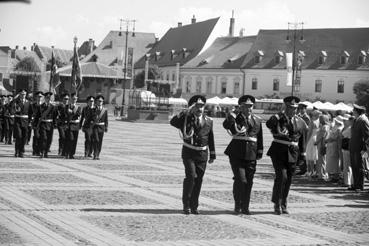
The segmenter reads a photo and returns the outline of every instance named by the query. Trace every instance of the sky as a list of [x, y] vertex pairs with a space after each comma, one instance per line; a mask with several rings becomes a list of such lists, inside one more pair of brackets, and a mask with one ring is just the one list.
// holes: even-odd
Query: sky
[[[135, 31], [153, 33], [160, 39], [171, 27], [176, 27], [179, 22], [190, 25], [193, 14], [198, 22], [213, 18], [220, 17], [213, 34], [218, 37], [227, 35], [229, 28], [229, 20], [234, 9], [235, 27], [235, 35], [239, 34], [240, 30], [244, 27], [244, 35], [256, 35], [260, 29], [287, 29], [289, 22], [304, 22], [304, 28], [342, 28], [369, 27], [369, 0], [308, 0], [304, 1], [286, 0], [192, 0], [73, 0], [31, 0], [30, 4], [15, 2], [0, 2], [0, 46], [9, 46], [13, 48], [17, 45], [29, 49], [33, 43], [43, 46], [54, 46], [58, 48], [71, 50], [73, 46], [73, 37], [78, 36], [78, 45], [90, 38], [94, 39], [97, 46], [110, 31], [120, 29], [120, 19], [136, 20]], [[133, 26], [131, 24], [128, 29], [132, 31]], [[125, 30], [126, 27], [124, 23], [121, 29]]]

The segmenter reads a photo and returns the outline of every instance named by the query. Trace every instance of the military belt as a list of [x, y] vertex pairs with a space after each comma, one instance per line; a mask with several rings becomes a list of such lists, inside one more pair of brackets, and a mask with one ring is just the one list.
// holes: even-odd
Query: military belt
[[71, 120], [70, 123], [79, 123], [81, 121], [79, 120]]
[[233, 139], [239, 140], [243, 140], [253, 142], [257, 142], [257, 138], [255, 137], [239, 136], [235, 135], [237, 136], [233, 136]]
[[203, 147], [199, 146], [196, 146], [189, 144], [185, 142], [183, 142], [183, 146], [184, 146], [191, 149], [195, 150], [202, 151], [207, 149], [207, 146], [201, 146]]
[[277, 139], [273, 139], [273, 142], [281, 143], [282, 144], [289, 145], [298, 146], [298, 142], [295, 142], [283, 140]]
[[51, 119], [43, 119], [42, 122], [53, 122], [53, 120]]
[[28, 118], [28, 115], [15, 115], [15, 117], [22, 118]]
[[97, 122], [99, 123], [95, 123], [95, 125], [105, 125], [105, 123], [103, 122]]

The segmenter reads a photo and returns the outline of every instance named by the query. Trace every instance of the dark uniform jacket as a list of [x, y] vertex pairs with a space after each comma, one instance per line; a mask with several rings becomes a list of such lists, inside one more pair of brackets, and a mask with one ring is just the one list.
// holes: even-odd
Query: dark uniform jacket
[[89, 106], [85, 106], [82, 110], [80, 125], [80, 129], [81, 127], [84, 131], [85, 130], [93, 126], [94, 122], [94, 121], [96, 118], [96, 107], [92, 108]]
[[68, 106], [70, 105], [65, 105], [61, 103], [61, 104], [58, 105], [56, 109], [56, 118], [57, 116], [56, 121], [57, 127], [64, 129], [67, 129], [68, 125], [68, 112], [67, 114]]
[[80, 123], [81, 109], [78, 105], [74, 105], [70, 104], [69, 106], [68, 104], [67, 116], [69, 125], [69, 129], [72, 131], [78, 131], [80, 128]]
[[31, 121], [32, 116], [31, 113], [31, 105], [29, 101], [25, 99], [23, 104], [20, 99], [15, 99], [13, 102], [11, 107], [14, 111], [14, 122], [18, 124], [22, 127], [28, 127], [28, 126]]
[[7, 122], [8, 127], [9, 126], [14, 124], [14, 114], [15, 110], [12, 105], [13, 105], [14, 100], [5, 104], [4, 114], [4, 118]]
[[103, 106], [101, 110], [96, 107], [95, 112], [95, 119], [93, 125], [94, 123], [94, 129], [98, 131], [96, 132], [100, 132], [99, 133], [107, 131], [108, 127], [108, 112], [106, 108], [104, 108]]
[[[210, 159], [216, 159], [215, 149], [213, 129], [213, 120], [207, 116], [203, 116], [203, 121], [201, 125], [195, 124], [195, 116], [191, 115], [187, 116], [185, 113], [181, 113], [178, 115], [176, 115], [171, 119], [170, 124], [178, 129], [182, 132], [184, 144], [182, 150], [182, 159], [191, 159], [201, 161], [208, 161], [208, 147], [210, 151]], [[188, 136], [193, 129], [193, 133], [192, 137], [186, 138], [185, 137], [187, 134]], [[184, 125], [186, 120], [186, 126]]]
[[36, 105], [37, 111], [36, 111], [37, 125], [41, 128], [46, 130], [50, 130], [54, 128], [56, 115], [54, 106], [51, 104], [46, 105], [46, 103], [44, 103], [37, 107]]
[[307, 126], [304, 120], [300, 117], [296, 115], [291, 118], [291, 121], [283, 111], [270, 117], [270, 119], [266, 122], [266, 126], [270, 129], [274, 139], [269, 150], [268, 149], [267, 155], [273, 157], [284, 156], [288, 156], [288, 162], [297, 162], [299, 155], [303, 156], [306, 155], [305, 150], [306, 147], [304, 134], [306, 133]]
[[4, 116], [5, 112], [5, 104], [1, 104], [0, 107], [0, 124], [2, 124], [5, 120]]
[[355, 119], [353, 124], [351, 127], [351, 137], [349, 145], [350, 147], [350, 151], [353, 152], [359, 152], [367, 150], [367, 146], [369, 143], [369, 121], [366, 115], [362, 114], [356, 119]]
[[[236, 117], [231, 115], [228, 116], [223, 123], [223, 127], [228, 130], [234, 136], [230, 143], [227, 147], [224, 153], [231, 158], [246, 160], [251, 160], [253, 161], [257, 159], [257, 153], [262, 156], [263, 150], [263, 139], [261, 119], [254, 115], [250, 115], [248, 122], [240, 112]], [[243, 127], [247, 128], [245, 133], [238, 133], [236, 130], [236, 123], [239, 128]]]

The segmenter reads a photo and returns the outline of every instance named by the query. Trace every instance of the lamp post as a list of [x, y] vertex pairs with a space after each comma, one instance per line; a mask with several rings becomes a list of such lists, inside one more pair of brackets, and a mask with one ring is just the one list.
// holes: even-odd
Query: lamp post
[[124, 80], [122, 84], [123, 90], [122, 107], [121, 116], [124, 112], [125, 100], [125, 92], [127, 77], [127, 72], [128, 52], [128, 44], [129, 26], [132, 22], [133, 24], [132, 37], [135, 37], [135, 24], [136, 20], [122, 19], [120, 19], [120, 29], [119, 36], [122, 36], [122, 23], [124, 22], [126, 25], [125, 38], [124, 59], [124, 63], [123, 72]]
[[[301, 68], [303, 57], [304, 56], [300, 53], [296, 55], [296, 49], [297, 39], [301, 45], [305, 42], [304, 36], [303, 33], [303, 28], [304, 22], [288, 22], [288, 30], [286, 39], [286, 43], [288, 44], [292, 42], [293, 47], [292, 60], [292, 83], [291, 96], [293, 96], [294, 95], [296, 79], [297, 79], [297, 75], [299, 75], [298, 79], [301, 79]], [[289, 32], [291, 31], [292, 33]]]

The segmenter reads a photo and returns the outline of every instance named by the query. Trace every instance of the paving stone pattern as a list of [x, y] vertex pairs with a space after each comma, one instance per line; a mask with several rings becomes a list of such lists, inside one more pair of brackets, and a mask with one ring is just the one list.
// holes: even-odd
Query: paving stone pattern
[[84, 147], [83, 133], [79, 135], [76, 160], [63, 159], [56, 157], [58, 134], [55, 130], [50, 154], [53, 158], [42, 159], [31, 156], [31, 145], [27, 145], [25, 158], [13, 158], [14, 146], [0, 143], [0, 245], [7, 245], [369, 245], [369, 192], [354, 193], [335, 184], [312, 180], [295, 176], [289, 198], [289, 206], [290, 214], [278, 216], [272, 213], [272, 205], [270, 201], [274, 175], [270, 159], [265, 154], [273, 138], [264, 126], [264, 157], [258, 162], [250, 205], [252, 216], [233, 214], [232, 175], [227, 156], [222, 153], [231, 139], [222, 127], [222, 119], [214, 119], [214, 127], [217, 156], [215, 163], [208, 165], [203, 184], [199, 208], [201, 215], [182, 215], [181, 197], [184, 170], [181, 158], [181, 142], [177, 130], [167, 124], [137, 123], [123, 122], [111, 117], [109, 131], [105, 136], [102, 152], [98, 161], [83, 157]]

